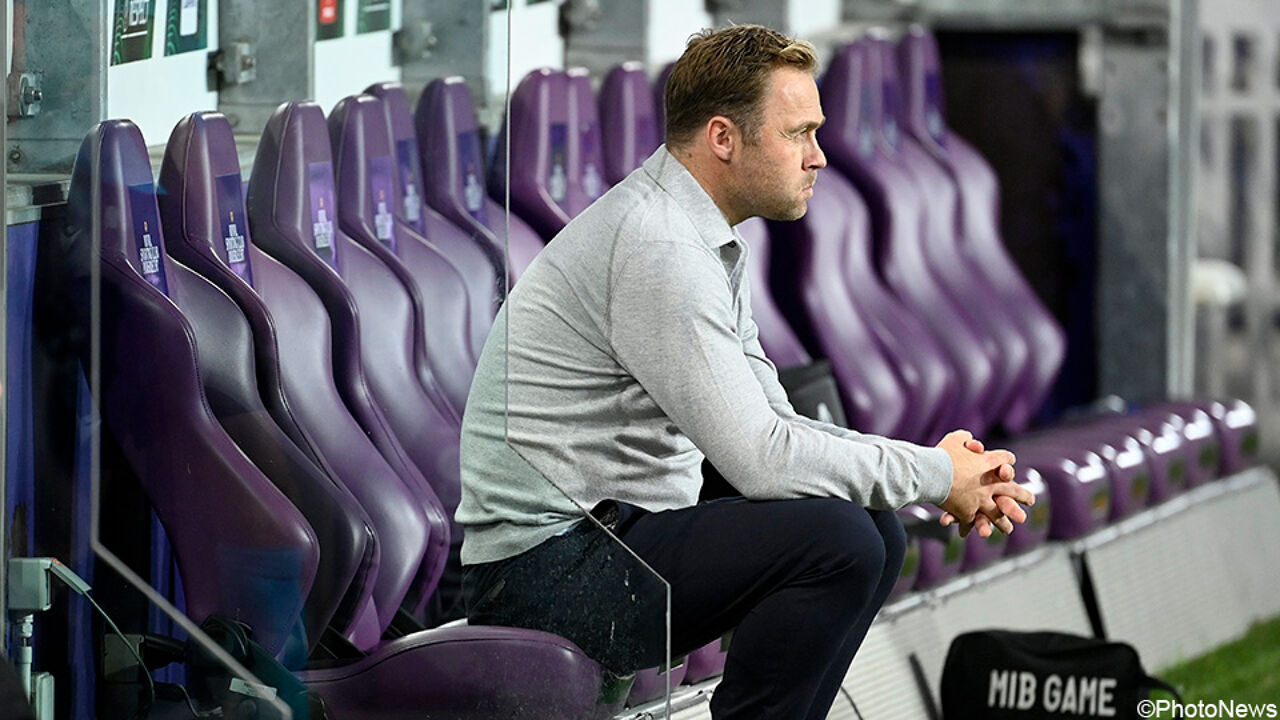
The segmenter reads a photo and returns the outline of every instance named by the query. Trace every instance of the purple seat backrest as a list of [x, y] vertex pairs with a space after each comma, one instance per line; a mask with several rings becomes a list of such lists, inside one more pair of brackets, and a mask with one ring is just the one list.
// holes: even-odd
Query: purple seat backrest
[[979, 342], [981, 335], [963, 316], [957, 304], [932, 277], [920, 242], [924, 228], [924, 201], [909, 174], [882, 147], [880, 55], [868, 41], [856, 41], [837, 50], [821, 83], [827, 122], [819, 131], [819, 139], [830, 161], [851, 180], [870, 207], [877, 265], [885, 282], [912, 312], [929, 327], [956, 371], [959, 393], [949, 416], [938, 421], [940, 427], [963, 428], [981, 432], [995, 416], [990, 403], [998, 388], [990, 354], [996, 350]]
[[886, 153], [895, 158], [914, 178], [922, 197], [929, 200], [923, 204], [925, 212], [923, 248], [932, 275], [948, 294], [960, 304], [959, 310], [972, 327], [981, 334], [984, 345], [993, 348], [989, 354], [996, 377], [996, 388], [991, 401], [992, 418], [1001, 421], [1011, 431], [1023, 431], [1030, 417], [1019, 411], [1011, 416], [1008, 409], [1026, 395], [1034, 371], [1028, 339], [1021, 333], [1014, 308], [1007, 306], [984, 279], [983, 271], [961, 250], [961, 229], [958, 222], [957, 188], [946, 170], [910, 136], [902, 132], [903, 88], [898, 73], [896, 44], [884, 39], [871, 39], [871, 43], [880, 54], [884, 136]]
[[[472, 306], [484, 306], [486, 294], [492, 292], [491, 273], [488, 263], [465, 233], [423, 202], [410, 188], [422, 188], [418, 148], [406, 94], [398, 83], [386, 82], [372, 85], [365, 91], [379, 99], [393, 150], [402, 201], [396, 204], [397, 226], [395, 231], [402, 239], [396, 243], [394, 253], [401, 263], [393, 263], [385, 257], [392, 250], [370, 245], [415, 293], [420, 325], [424, 331], [421, 355], [427, 367], [420, 369], [426, 387], [438, 386], [460, 419], [471, 383], [482, 338], [476, 338], [468, 324], [478, 317], [487, 325], [489, 319], [470, 315]], [[474, 254], [470, 277], [448, 258], [465, 250]]]
[[848, 399], [854, 396], [853, 389], [867, 382], [851, 380], [886, 360], [899, 385], [898, 394], [888, 397], [888, 385], [877, 394], [863, 396], [862, 412], [873, 418], [884, 409], [895, 409], [888, 417], [897, 418], [884, 434], [920, 442], [933, 442], [951, 428], [940, 425], [955, 397], [955, 372], [928, 329], [883, 284], [875, 270], [871, 250], [870, 223], [864, 201], [837, 169], [822, 171], [806, 216], [795, 223], [777, 223], [773, 227], [790, 252], [780, 256], [774, 265], [781, 287], [786, 287], [782, 306], [796, 328], [804, 328], [805, 341], [831, 360]]
[[606, 183], [616, 184], [638, 167], [661, 143], [660, 119], [655, 105], [653, 89], [640, 62], [625, 62], [611, 69], [604, 79], [599, 98], [603, 157]]
[[[306, 434], [288, 403], [280, 377], [280, 356], [272, 319], [247, 282], [252, 276], [248, 226], [235, 143], [228, 120], [217, 112], [192, 113], [177, 124], [166, 147], [160, 176], [159, 207], [168, 254], [203, 274], [214, 285], [189, 280], [186, 284], [199, 292], [203, 302], [186, 302], [179, 305], [195, 330], [207, 396], [213, 411], [238, 445], [304, 515], [317, 535], [320, 551], [317, 577], [303, 614], [308, 639], [314, 643], [328, 624], [344, 632], [355, 621], [362, 599], [367, 601], [368, 559], [378, 553], [368, 517]], [[254, 347], [259, 361], [272, 364], [271, 372], [254, 374]], [[277, 407], [269, 414], [260, 397], [271, 398]], [[275, 419], [282, 417], [292, 431], [287, 437]], [[307, 452], [295, 445], [294, 436], [301, 438]]]
[[766, 354], [779, 368], [806, 365], [813, 361], [780, 311], [770, 287], [770, 259], [771, 253], [769, 229], [763, 218], [751, 218], [741, 223], [735, 228], [748, 245], [748, 269], [750, 301], [753, 318], [759, 330], [759, 340]]
[[[255, 345], [272, 347], [286, 410], [327, 472], [355, 498], [354, 518], [332, 520], [338, 524], [359, 523], [366, 537], [360, 567], [332, 624], [334, 629], [363, 649], [374, 646], [382, 635], [377, 608], [395, 608], [404, 596], [404, 580], [396, 574], [399, 567], [421, 565], [427, 541], [423, 516], [403, 510], [414, 499], [344, 405], [337, 389], [331, 353], [331, 330], [328, 315], [321, 301], [302, 278], [256, 247], [251, 231], [244, 234], [252, 286], [228, 265], [220, 234], [205, 227], [208, 222], [221, 223], [221, 218], [200, 211], [198, 203], [193, 211], [174, 210], [168, 224], [181, 227], [170, 250], [190, 261], [234, 298], [253, 325]], [[181, 140], [179, 131], [191, 131], [184, 144], [191, 147], [208, 146], [208, 151], [187, 152], [185, 164], [169, 160], [170, 175], [185, 174], [184, 184], [197, 183], [191, 176], [203, 170], [217, 178], [240, 167], [233, 139], [222, 117], [208, 113], [200, 122], [180, 123], [173, 141]], [[207, 202], [202, 194], [184, 193], [192, 203]], [[212, 160], [206, 168], [198, 161], [204, 157]], [[330, 551], [322, 541], [322, 554]]]
[[[269, 119], [258, 148], [249, 185], [248, 208], [257, 245], [299, 275], [321, 299], [331, 325], [334, 376], [343, 401], [412, 499], [412, 533], [405, 540], [407, 550], [390, 564], [384, 547], [379, 580], [408, 594], [411, 607], [418, 607], [429, 595], [444, 564], [449, 530], [440, 502], [421, 469], [399, 441], [393, 421], [409, 413], [400, 403], [383, 408], [379, 403], [387, 398], [386, 383], [402, 382], [395, 390], [406, 404], [425, 394], [402, 377], [417, 381], [412, 370], [412, 303], [388, 268], [337, 228], [332, 158], [324, 115], [314, 102], [285, 103]], [[386, 305], [361, 316], [359, 309], [368, 306], [370, 296], [365, 287], [379, 282], [388, 292], [375, 297]], [[351, 483], [393, 484], [384, 473], [363, 478], [358, 474], [346, 481], [358, 498], [362, 496]], [[385, 629], [400, 601], [394, 604], [378, 603], [378, 621]], [[416, 552], [423, 537], [427, 543], [423, 552]], [[379, 536], [385, 544], [393, 539]]]
[[[458, 344], [466, 339], [462, 321], [438, 329], [433, 319], [450, 309], [449, 289], [460, 295], [465, 292], [455, 271], [421, 236], [391, 220], [378, 220], [383, 208], [381, 197], [397, 195], [386, 171], [392, 160], [383, 102], [370, 94], [344, 98], [332, 111], [329, 122], [336, 163], [340, 235], [354, 240], [399, 279], [399, 286], [378, 280], [375, 273], [384, 269], [373, 265], [369, 274], [356, 274], [350, 264], [339, 270], [357, 300], [364, 324], [371, 315], [380, 315], [399, 302], [409, 300], [415, 311], [408, 331], [424, 349], [433, 342]], [[389, 352], [369, 362], [371, 387], [406, 450], [429, 481], [451, 520], [460, 494], [458, 451], [460, 425], [457, 417], [446, 413], [424, 390], [418, 373], [406, 373], [402, 363], [387, 363]], [[424, 306], [423, 293], [442, 292], [435, 306]], [[439, 338], [422, 339], [429, 327], [441, 330]], [[455, 546], [461, 543], [460, 527], [451, 533]], [[376, 339], [391, 331], [372, 330]], [[366, 349], [377, 352], [371, 343]]]
[[[498, 139], [496, 156], [490, 174], [489, 190], [496, 197], [501, 197], [509, 188], [512, 210], [537, 230], [544, 240], [550, 240], [573, 217], [582, 211], [600, 194], [598, 166], [595, 166], [595, 187], [588, 187], [584, 149], [578, 125], [587, 119], [579, 116], [580, 111], [595, 110], [582, 102], [574, 102], [568, 73], [543, 67], [531, 72], [519, 83], [510, 100], [510, 111]], [[510, 150], [510, 162], [506, 163], [508, 146]]]
[[654, 81], [653, 88], [655, 115], [655, 124], [660, 142], [665, 142], [665, 90], [667, 82], [674, 68], [674, 61], [663, 67]]
[[577, 144], [581, 171], [581, 183], [588, 205], [599, 198], [612, 184], [604, 178], [601, 122], [597, 104], [596, 94], [592, 87], [589, 71], [581, 66], [566, 70], [569, 88], [570, 116], [576, 127], [576, 133], [571, 136], [571, 141]]
[[[72, 272], [87, 282], [90, 262], [101, 262], [101, 405], [104, 418], [141, 483], [174, 548], [185, 593], [187, 614], [199, 621], [215, 613], [251, 624], [259, 641], [270, 653], [280, 654], [311, 590], [318, 564], [317, 538], [304, 517], [237, 447], [214, 416], [203, 390], [193, 329], [170, 296], [184, 301], [217, 292], [206, 286], [188, 293], [201, 279], [166, 258], [149, 157], [140, 131], [128, 120], [104, 121], [88, 133], [76, 158], [68, 200], [71, 222]], [[234, 513], [210, 513], [216, 507], [236, 508]], [[95, 228], [100, 238], [100, 256], [93, 247]]]
[[920, 27], [914, 27], [900, 40], [898, 56], [904, 91], [903, 131], [937, 159], [950, 174], [958, 191], [961, 249], [981, 271], [986, 285], [1000, 297], [1004, 306], [1019, 309], [1013, 315], [1029, 345], [1032, 368], [1024, 390], [1007, 409], [1005, 421], [1012, 426], [1023, 425], [1038, 409], [1051, 389], [1062, 366], [1066, 348], [1065, 333], [1029, 285], [1005, 248], [999, 229], [999, 188], [994, 171], [976, 150], [946, 127], [938, 49], [934, 37]]
[[796, 222], [772, 224], [780, 244], [789, 250], [775, 261], [781, 308], [812, 353], [829, 359], [851, 427], [864, 432], [902, 437], [905, 428], [919, 425], [912, 417], [914, 398], [875, 338], [869, 317], [851, 300], [848, 286], [840, 268], [847, 250], [847, 235], [866, 223], [854, 214], [866, 215], [859, 199], [846, 184], [841, 184], [833, 169], [822, 172], [804, 218]]
[[471, 235], [472, 239], [485, 249], [493, 265], [498, 283], [488, 316], [491, 321], [506, 293], [508, 272], [513, 283], [545, 244], [535, 231], [515, 215], [508, 216], [501, 204], [489, 197], [486, 187], [485, 165], [479, 127], [468, 89], [461, 76], [435, 79], [425, 88], [415, 109], [414, 124], [419, 143], [428, 204], [457, 226]]

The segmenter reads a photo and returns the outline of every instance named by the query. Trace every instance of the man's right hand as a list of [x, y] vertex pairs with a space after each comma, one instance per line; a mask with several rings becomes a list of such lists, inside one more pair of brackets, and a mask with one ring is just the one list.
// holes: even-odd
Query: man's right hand
[[[949, 496], [938, 506], [951, 516], [950, 520], [960, 523], [961, 536], [965, 536], [976, 526], [983, 537], [990, 536], [993, 525], [1005, 533], [1011, 532], [1013, 523], [1025, 523], [1026, 513], [1018, 504], [1030, 506], [1036, 501], [1034, 495], [1023, 486], [1013, 481], [1013, 464], [1017, 461], [1012, 453], [1004, 450], [987, 451], [968, 431], [958, 430], [947, 434], [937, 447], [947, 451], [951, 458], [953, 467], [952, 487]], [[947, 516], [943, 516], [943, 524], [949, 524]]]

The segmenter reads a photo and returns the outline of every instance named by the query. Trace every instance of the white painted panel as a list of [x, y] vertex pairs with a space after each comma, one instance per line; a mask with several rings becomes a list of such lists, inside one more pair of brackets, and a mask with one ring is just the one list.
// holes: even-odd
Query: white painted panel
[[[164, 0], [156, 0], [152, 39], [152, 58], [111, 66], [107, 69], [107, 114], [109, 118], [128, 118], [138, 125], [148, 145], [165, 144], [174, 126], [181, 118], [194, 111], [217, 109], [217, 92], [208, 92], [206, 78], [207, 56], [217, 46], [218, 28], [218, 0], [208, 0], [206, 48], [165, 57], [165, 31], [168, 3]], [[110, 8], [106, 22], [113, 22]]]
[[392, 64], [392, 32], [400, 26], [401, 0], [391, 1], [390, 30], [356, 34], [359, 9], [358, 0], [348, 0], [344, 4], [344, 33], [342, 37], [319, 41], [314, 44], [315, 82], [315, 99], [327, 114], [340, 99], [359, 92], [372, 83], [402, 79], [400, 68]]
[[[523, 0], [512, 0], [510, 22], [514, 31], [510, 47], [510, 79], [512, 90], [526, 74], [541, 67], [564, 68], [564, 43], [558, 32], [558, 2], [544, 2], [530, 6]], [[490, 44], [486, 75], [490, 84], [491, 95], [496, 96], [504, 94], [507, 78], [507, 12], [492, 12], [490, 16]]]
[[706, 12], [704, 3], [685, 0], [648, 0], [649, 4], [646, 27], [648, 56], [645, 60], [647, 67], [654, 71], [677, 59], [683, 52], [691, 35], [713, 24], [712, 16]]
[[790, 35], [803, 38], [809, 35], [825, 33], [831, 31], [840, 23], [841, 7], [841, 0], [789, 0], [787, 7], [787, 25], [785, 29]]

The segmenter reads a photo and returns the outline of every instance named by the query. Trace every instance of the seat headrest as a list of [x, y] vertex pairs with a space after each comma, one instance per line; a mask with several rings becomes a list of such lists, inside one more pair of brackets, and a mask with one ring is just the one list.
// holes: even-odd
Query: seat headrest
[[206, 111], [191, 114], [179, 121], [171, 134], [166, 148], [160, 176], [159, 203], [162, 220], [169, 233], [171, 243], [184, 244], [195, 253], [216, 258], [252, 286], [252, 271], [248, 249], [250, 238], [238, 152], [230, 124], [222, 113]]
[[582, 177], [581, 184], [588, 204], [602, 195], [606, 187], [603, 172], [601, 153], [601, 127], [595, 92], [592, 88], [589, 71], [585, 68], [576, 67], [566, 70], [569, 89], [570, 117], [577, 125], [577, 139]]
[[878, 145], [877, 132], [879, 128], [882, 98], [877, 74], [872, 66], [879, 66], [878, 54], [868, 40], [859, 40], [839, 48], [833, 56], [822, 79], [823, 107], [828, 121], [819, 129], [819, 142], [827, 152], [846, 162], [859, 158], [864, 161], [875, 155]]
[[939, 52], [935, 37], [921, 26], [916, 25], [911, 27], [898, 43], [898, 66], [904, 91], [904, 130], [919, 139], [930, 138], [940, 144], [944, 143], [946, 134], [944, 100], [942, 92]]
[[372, 237], [393, 252], [397, 252], [397, 236], [394, 219], [400, 199], [385, 118], [381, 100], [369, 94], [343, 98], [332, 111], [328, 120], [333, 149], [339, 216], [342, 226], [349, 227], [348, 236], [358, 231], [366, 237]]
[[365, 92], [379, 98], [392, 146], [393, 157], [400, 179], [399, 187], [400, 199], [396, 211], [398, 217], [420, 235], [426, 235], [425, 212], [423, 206], [423, 179], [418, 145], [407, 95], [400, 83], [385, 82], [372, 85]]
[[661, 143], [653, 88], [648, 79], [642, 64], [638, 62], [626, 62], [613, 68], [606, 76], [601, 88], [599, 102], [605, 173], [605, 180], [612, 184], [619, 182], [642, 163]]
[[435, 79], [424, 91], [416, 108], [414, 122], [417, 133], [428, 200], [433, 207], [457, 207], [483, 225], [488, 225], [483, 157], [477, 122], [468, 88], [460, 76]]
[[162, 292], [168, 293], [163, 235], [160, 222], [149, 155], [140, 130], [130, 120], [109, 120], [101, 123], [85, 136], [75, 160], [68, 202], [74, 227], [90, 228], [97, 224], [100, 229], [101, 254], [104, 263], [130, 268]]
[[881, 136], [884, 143], [895, 152], [899, 148], [901, 141], [901, 124], [906, 108], [902, 98], [903, 90], [898, 72], [896, 44], [882, 37], [874, 37], [866, 40], [871, 44], [874, 56], [867, 66], [869, 87], [879, 87], [881, 96], [881, 110], [879, 115]]
[[255, 227], [259, 228], [259, 245], [280, 244], [313, 251], [335, 269], [339, 260], [335, 252], [336, 212], [332, 155], [324, 114], [318, 105], [310, 100], [283, 103], [270, 117], [261, 137], [249, 185], [249, 211]]

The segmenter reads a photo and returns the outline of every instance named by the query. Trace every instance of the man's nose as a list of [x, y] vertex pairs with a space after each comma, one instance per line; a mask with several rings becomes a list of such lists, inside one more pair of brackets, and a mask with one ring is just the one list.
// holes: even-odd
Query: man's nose
[[826, 167], [827, 161], [824, 153], [815, 138], [812, 142], [812, 147], [808, 155], [808, 161], [806, 164], [806, 169], [820, 169]]

